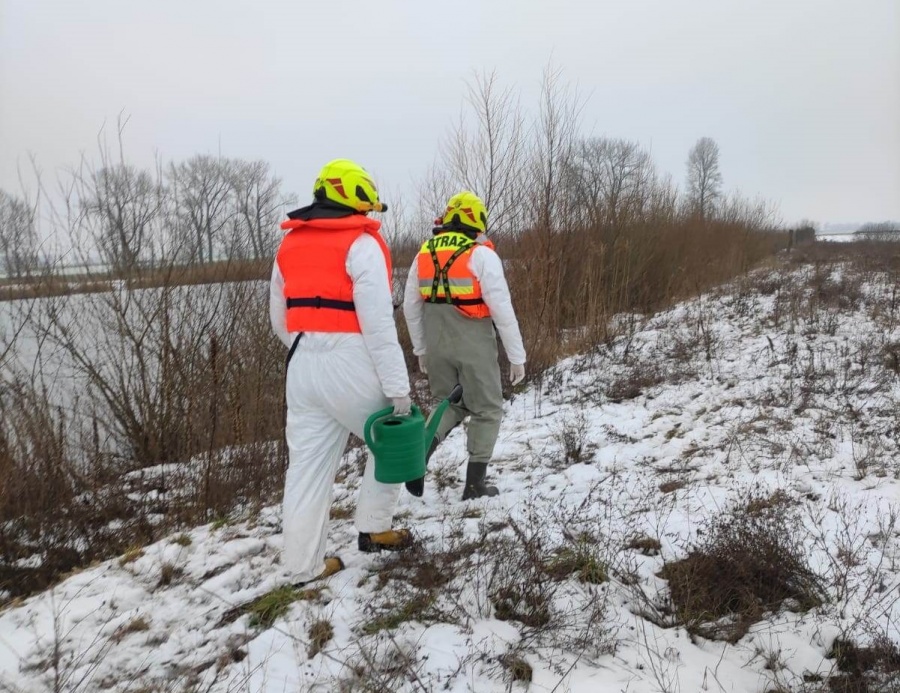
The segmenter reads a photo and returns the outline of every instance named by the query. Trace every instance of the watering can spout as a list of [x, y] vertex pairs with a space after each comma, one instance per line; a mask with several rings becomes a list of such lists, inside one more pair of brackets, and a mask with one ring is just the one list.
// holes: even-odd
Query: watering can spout
[[447, 399], [443, 400], [429, 418], [425, 432], [425, 441], [426, 449], [431, 443], [437, 432], [441, 420], [445, 411], [450, 404], [458, 404], [461, 400], [463, 392], [462, 386], [457, 384], [451, 391]]

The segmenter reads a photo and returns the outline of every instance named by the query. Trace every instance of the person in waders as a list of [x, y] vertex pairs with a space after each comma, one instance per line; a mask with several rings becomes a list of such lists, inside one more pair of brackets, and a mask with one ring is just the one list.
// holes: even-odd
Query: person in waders
[[[270, 284], [270, 317], [273, 330], [288, 349], [286, 379], [287, 418], [285, 432], [289, 455], [283, 502], [283, 564], [296, 584], [330, 576], [345, 567], [340, 557], [326, 557], [326, 543], [334, 480], [351, 431], [362, 439], [364, 423], [371, 413], [391, 405], [396, 415], [410, 414], [409, 380], [393, 317], [390, 252], [379, 231], [381, 223], [366, 214], [386, 211], [371, 177], [361, 166], [345, 158], [328, 162], [314, 183], [312, 204], [291, 212], [281, 226], [286, 232], [277, 253]], [[374, 479], [374, 462], [370, 452], [361, 483], [355, 517], [360, 551], [400, 550], [411, 545], [410, 531], [391, 528], [399, 492], [399, 484], [381, 484]]]
[[[486, 233], [487, 211], [481, 199], [469, 190], [452, 196], [430, 239], [424, 242], [410, 269], [404, 293], [404, 314], [421, 371], [428, 376], [432, 395], [438, 399], [445, 399], [456, 384], [463, 388], [463, 401], [447, 409], [428, 450], [428, 458], [452, 429], [468, 417], [467, 434], [468, 464], [462, 498], [466, 500], [498, 494], [498, 489], [486, 482], [487, 470], [499, 432], [503, 403], [501, 379], [495, 327], [503, 343], [510, 365], [510, 381], [514, 387], [524, 379], [526, 355], [501, 261]], [[423, 478], [405, 484], [410, 493], [420, 497], [425, 490]]]

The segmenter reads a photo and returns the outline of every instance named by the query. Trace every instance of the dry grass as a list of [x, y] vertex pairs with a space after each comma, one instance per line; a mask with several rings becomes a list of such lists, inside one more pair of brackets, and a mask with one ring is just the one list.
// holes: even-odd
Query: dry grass
[[580, 582], [597, 585], [604, 583], [608, 580], [608, 573], [607, 568], [597, 555], [596, 547], [585, 541], [576, 543], [572, 546], [566, 546], [558, 550], [547, 563], [545, 569], [547, 575], [554, 579], [566, 579], [573, 577]]
[[[439, 548], [428, 542], [410, 552], [389, 557], [377, 566], [377, 577], [361, 631], [365, 637], [399, 628], [408, 622], [426, 625], [437, 622], [463, 624], [490, 617], [516, 622], [525, 643], [552, 643], [557, 647], [595, 654], [608, 651], [611, 646], [610, 631], [605, 619], [608, 570], [598, 538], [584, 534], [560, 538], [557, 530], [562, 520], [546, 514], [517, 522], [511, 518], [500, 523], [481, 520], [476, 528], [459, 517], [445, 534], [444, 545]], [[587, 511], [588, 504], [574, 515]]]
[[685, 479], [673, 479], [668, 481], [660, 483], [658, 487], [661, 492], [667, 494], [672, 493], [685, 487], [689, 484]]
[[607, 388], [607, 398], [614, 403], [619, 403], [637, 398], [653, 387], [660, 385], [665, 379], [659, 371], [653, 368], [632, 367], [626, 374], [612, 381]]
[[159, 587], [168, 587], [175, 583], [183, 574], [183, 569], [171, 563], [163, 563], [160, 568], [160, 572], [157, 585]]
[[330, 520], [346, 520], [352, 518], [355, 510], [352, 506], [335, 503], [331, 507], [329, 513]]
[[658, 555], [661, 549], [661, 544], [658, 539], [644, 535], [637, 535], [628, 541], [626, 545], [626, 549], [636, 550], [648, 556]]
[[119, 271], [86, 271], [80, 274], [58, 275], [51, 269], [14, 279], [0, 279], [0, 302], [25, 300], [107, 292], [117, 283], [123, 283], [132, 290], [166, 287], [262, 280], [269, 277], [271, 270], [270, 261], [248, 260], [224, 260], [219, 262], [200, 264], [174, 264], [136, 269], [126, 273]]
[[132, 547], [125, 552], [120, 558], [118, 562], [121, 568], [135, 561], [144, 555], [143, 549], [139, 547]]
[[324, 649], [325, 646], [330, 642], [334, 635], [334, 628], [330, 621], [323, 619], [319, 619], [310, 625], [307, 635], [309, 640], [309, 644], [307, 652], [309, 658], [311, 659]]
[[150, 626], [149, 622], [144, 617], [140, 616], [133, 619], [126, 624], [118, 628], [113, 635], [113, 640], [118, 643], [130, 634], [149, 631]]
[[[635, 222], [625, 228], [598, 225], [576, 226], [558, 234], [537, 228], [504, 242], [497, 250], [509, 260], [507, 274], [529, 355], [529, 368], [533, 376], [566, 356], [610, 339], [609, 320], [618, 313], [651, 313], [737, 277], [786, 246], [787, 235], [755, 228], [752, 221], [704, 222], [689, 218], [655, 222]], [[653, 374], [635, 373], [630, 382], [620, 383], [609, 396], [613, 400], [631, 399], [655, 384]]]
[[501, 657], [501, 663], [508, 674], [511, 681], [516, 682], [530, 683], [533, 678], [533, 668], [520, 654], [510, 653]]
[[[240, 610], [244, 613], [249, 614], [249, 626], [263, 630], [269, 628], [290, 609], [291, 605], [298, 601], [308, 601], [316, 599], [321, 593], [322, 588], [304, 589], [299, 589], [289, 586], [284, 586], [273, 590], [257, 599], [246, 607]], [[227, 614], [223, 621], [227, 620], [235, 614]]]
[[416, 590], [410, 595], [393, 599], [381, 605], [380, 612], [361, 626], [362, 633], [366, 635], [373, 635], [386, 630], [392, 630], [407, 622], [414, 621], [425, 623], [443, 620], [430, 613], [431, 608], [436, 600], [436, 595], [431, 591]]

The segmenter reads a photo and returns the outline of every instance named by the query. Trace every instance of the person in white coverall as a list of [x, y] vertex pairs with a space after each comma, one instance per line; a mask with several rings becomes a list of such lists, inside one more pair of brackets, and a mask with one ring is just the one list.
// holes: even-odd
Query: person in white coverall
[[[374, 182], [364, 169], [350, 160], [334, 160], [325, 166], [314, 184], [314, 203], [290, 213], [281, 227], [287, 231], [276, 256], [270, 286], [270, 314], [273, 330], [289, 350], [286, 377], [288, 467], [283, 498], [283, 562], [295, 585], [333, 574], [345, 567], [339, 557], [326, 557], [327, 530], [335, 476], [351, 432], [362, 439], [365, 420], [374, 412], [392, 404], [396, 415], [410, 413], [409, 380], [393, 317], [390, 252], [379, 233], [380, 223], [365, 216], [370, 211], [383, 211]], [[361, 483], [355, 518], [360, 551], [401, 550], [412, 543], [408, 530], [391, 528], [400, 485], [376, 482], [370, 452]]]
[[[452, 429], [468, 417], [467, 434], [468, 461], [462, 500], [498, 495], [498, 489], [486, 483], [486, 473], [499, 432], [503, 409], [502, 389], [495, 328], [502, 340], [510, 365], [510, 381], [515, 386], [525, 378], [526, 354], [501, 262], [486, 234], [487, 211], [479, 196], [465, 190], [452, 197], [431, 238], [424, 242], [410, 269], [404, 296], [404, 313], [421, 371], [427, 374], [433, 397], [445, 399], [457, 384], [462, 386], [462, 401], [446, 410], [428, 450], [428, 458]], [[424, 490], [424, 478], [405, 484], [410, 493], [420, 497]]]

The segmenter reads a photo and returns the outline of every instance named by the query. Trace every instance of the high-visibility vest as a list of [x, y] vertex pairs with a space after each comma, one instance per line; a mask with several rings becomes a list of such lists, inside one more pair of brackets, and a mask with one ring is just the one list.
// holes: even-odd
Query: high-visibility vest
[[470, 270], [469, 263], [473, 250], [482, 245], [494, 249], [493, 243], [486, 239], [476, 242], [470, 237], [462, 233], [451, 231], [445, 231], [424, 242], [417, 257], [417, 264], [420, 295], [427, 302], [453, 305], [466, 316], [476, 318], [490, 318], [490, 312], [483, 299], [480, 283]]
[[283, 278], [288, 332], [360, 333], [361, 329], [353, 300], [353, 282], [346, 270], [346, 259], [351, 246], [362, 234], [370, 234], [381, 246], [387, 272], [389, 292], [392, 273], [391, 253], [379, 232], [381, 222], [357, 214], [340, 218], [304, 220], [290, 219], [282, 222], [281, 228], [289, 231], [282, 241], [276, 256], [276, 261]]

